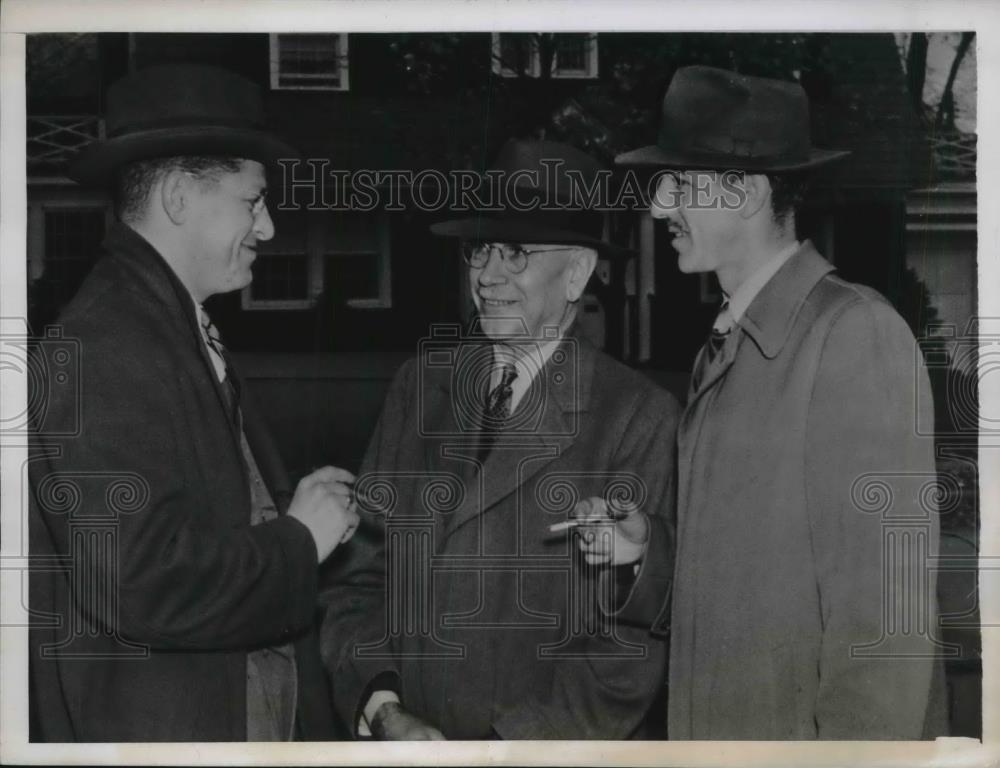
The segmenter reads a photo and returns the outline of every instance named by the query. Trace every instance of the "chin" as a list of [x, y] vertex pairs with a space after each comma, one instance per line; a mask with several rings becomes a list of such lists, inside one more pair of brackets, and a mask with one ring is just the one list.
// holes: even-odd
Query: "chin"
[[526, 326], [524, 320], [519, 317], [491, 317], [487, 315], [480, 315], [480, 327], [485, 334], [492, 339], [497, 340], [524, 338], [527, 334]]

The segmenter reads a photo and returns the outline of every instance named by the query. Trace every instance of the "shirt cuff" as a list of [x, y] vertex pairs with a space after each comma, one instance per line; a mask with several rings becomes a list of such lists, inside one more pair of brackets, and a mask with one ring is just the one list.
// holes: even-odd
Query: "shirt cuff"
[[381, 706], [386, 703], [399, 703], [400, 699], [396, 692], [389, 690], [377, 690], [372, 693], [364, 707], [358, 723], [357, 732], [360, 737], [372, 737], [370, 725], [376, 713]]

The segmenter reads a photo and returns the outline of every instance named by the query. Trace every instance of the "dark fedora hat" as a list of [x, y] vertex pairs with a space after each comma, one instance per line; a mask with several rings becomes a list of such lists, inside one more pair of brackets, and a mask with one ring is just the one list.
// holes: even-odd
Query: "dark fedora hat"
[[603, 216], [581, 198], [581, 185], [591, 190], [600, 175], [610, 173], [601, 164], [585, 153], [567, 144], [543, 140], [510, 140], [503, 147], [489, 171], [499, 183], [500, 199], [496, 201], [501, 210], [483, 211], [469, 217], [436, 223], [430, 228], [433, 233], [441, 236], [484, 241], [582, 245], [593, 248], [608, 256], [627, 254], [632, 251], [602, 240]]
[[104, 186], [119, 167], [137, 160], [184, 155], [220, 156], [252, 159], [269, 165], [279, 158], [299, 156], [294, 149], [264, 129], [264, 113], [259, 88], [245, 78], [223, 69], [197, 65], [178, 64], [156, 66], [138, 71], [114, 83], [107, 93], [106, 138], [85, 147], [71, 163], [70, 176], [81, 183]]
[[742, 75], [726, 70], [704, 66], [689, 66], [677, 70], [663, 99], [661, 126], [658, 143], [618, 155], [615, 162], [622, 165], [718, 170], [793, 171], [813, 168], [846, 156], [850, 152], [818, 149], [811, 146], [808, 99], [800, 84], [788, 81]]

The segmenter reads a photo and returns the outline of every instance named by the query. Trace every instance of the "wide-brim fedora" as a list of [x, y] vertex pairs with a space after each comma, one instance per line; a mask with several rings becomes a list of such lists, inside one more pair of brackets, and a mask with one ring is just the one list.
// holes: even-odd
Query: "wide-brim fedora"
[[796, 82], [744, 75], [709, 66], [688, 66], [677, 70], [664, 97], [658, 143], [617, 155], [616, 164], [631, 166], [648, 166], [678, 169], [739, 170], [767, 172], [794, 172], [816, 168], [847, 156], [850, 151], [815, 148], [811, 143], [808, 97], [802, 87]]
[[633, 253], [630, 249], [603, 240], [603, 216], [579, 195], [582, 187], [592, 188], [600, 175], [609, 175], [610, 171], [581, 150], [563, 143], [544, 140], [515, 140], [507, 141], [488, 171], [497, 180], [502, 191], [495, 210], [487, 210], [465, 217], [432, 224], [430, 230], [438, 236], [484, 241], [579, 245], [593, 248], [604, 256], [619, 256]]
[[249, 159], [270, 165], [283, 158], [298, 158], [299, 152], [266, 129], [260, 89], [252, 82], [232, 72], [217, 67], [183, 64], [170, 64], [142, 69], [114, 83], [108, 90], [105, 119], [106, 137], [85, 147], [72, 161], [69, 170], [70, 177], [81, 183], [94, 186], [105, 186], [122, 166], [138, 160], [185, 155], [216, 156]]

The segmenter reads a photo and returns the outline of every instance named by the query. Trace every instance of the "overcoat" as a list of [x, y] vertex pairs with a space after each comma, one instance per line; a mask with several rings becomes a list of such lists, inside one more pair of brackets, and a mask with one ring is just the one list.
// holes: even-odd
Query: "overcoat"
[[570, 531], [551, 533], [548, 526], [566, 519], [576, 499], [599, 495], [633, 499], [658, 522], [661, 540], [670, 541], [674, 526], [674, 438], [678, 409], [675, 399], [641, 375], [573, 336], [562, 340], [511, 416], [512, 426], [500, 436], [479, 470], [475, 460], [478, 410], [483, 393], [475, 372], [489, 372], [478, 349], [492, 359], [488, 344], [429, 349], [403, 366], [392, 384], [358, 480], [373, 499], [331, 588], [321, 599], [328, 607], [321, 634], [322, 655], [336, 684], [335, 704], [346, 725], [353, 729], [372, 689], [396, 689], [405, 707], [452, 739], [620, 739], [640, 735], [645, 714], [662, 689], [667, 647], [644, 627], [601, 621], [596, 602], [603, 569], [585, 566]]
[[[905, 322], [877, 292], [843, 281], [807, 241], [756, 296], [698, 389], [692, 389], [678, 432], [678, 531], [672, 605], [661, 604], [653, 626], [670, 622], [671, 638], [667, 728], [670, 739], [914, 739], [922, 736], [933, 677], [941, 672], [933, 659], [936, 616], [932, 558], [938, 539], [933, 438], [918, 434], [917, 423], [931, 423], [929, 385], [922, 357]], [[647, 564], [624, 611], [652, 605], [644, 580], [672, 566], [651, 540]]]
[[[69, 368], [54, 361], [59, 351], [49, 354], [43, 421], [37, 422], [29, 470], [32, 491], [30, 600], [36, 623], [31, 633], [31, 739], [38, 741], [245, 741], [247, 652], [296, 640], [300, 737], [333, 738], [333, 717], [316, 647], [317, 552], [308, 528], [287, 515], [252, 527], [248, 473], [240, 446], [240, 434], [203, 344], [192, 298], [154, 248], [130, 228], [117, 224], [108, 234], [102, 256], [60, 318], [61, 336], [40, 343], [61, 346], [71, 355]], [[290, 497], [288, 479], [244, 388], [243, 429], [274, 501], [283, 511]], [[70, 380], [55, 378], [61, 369]]]

